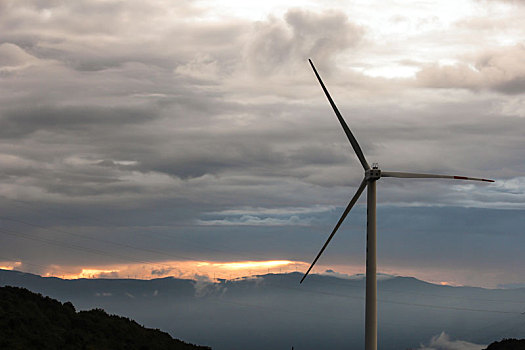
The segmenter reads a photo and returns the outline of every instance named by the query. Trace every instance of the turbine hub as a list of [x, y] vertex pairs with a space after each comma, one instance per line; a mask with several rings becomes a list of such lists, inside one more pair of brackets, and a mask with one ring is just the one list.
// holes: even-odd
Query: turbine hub
[[374, 181], [378, 180], [381, 176], [381, 171], [378, 167], [378, 165], [379, 164], [375, 163], [373, 164], [373, 168], [365, 171], [365, 179], [368, 181]]

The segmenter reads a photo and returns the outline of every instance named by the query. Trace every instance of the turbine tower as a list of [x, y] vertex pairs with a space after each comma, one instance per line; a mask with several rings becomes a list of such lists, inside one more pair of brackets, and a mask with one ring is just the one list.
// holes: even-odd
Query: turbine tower
[[365, 318], [365, 350], [377, 350], [377, 293], [376, 270], [376, 181], [383, 177], [410, 178], [436, 178], [460, 180], [469, 180], [489, 182], [495, 182], [493, 180], [460, 176], [417, 173], [386, 171], [382, 171], [375, 163], [371, 168], [366, 160], [362, 151], [357, 141], [347, 125], [330, 95], [316, 69], [312, 61], [308, 60], [324, 92], [352, 146], [365, 172], [364, 177], [357, 191], [350, 201], [336, 225], [309, 268], [300, 281], [302, 283], [318, 260], [348, 214], [359, 198], [366, 187], [368, 187], [367, 194], [367, 223], [366, 258], [366, 285]]

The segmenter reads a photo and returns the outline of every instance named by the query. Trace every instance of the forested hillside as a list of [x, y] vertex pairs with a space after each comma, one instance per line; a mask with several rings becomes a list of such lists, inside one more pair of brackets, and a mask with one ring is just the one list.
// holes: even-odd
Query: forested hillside
[[206, 350], [210, 347], [192, 345], [173, 338], [168, 334], [159, 330], [145, 328], [134, 321], [127, 318], [114, 315], [109, 315], [102, 309], [76, 312], [74, 306], [69, 302], [61, 303], [54, 299], [37, 294], [23, 288], [6, 286], [0, 288], [0, 349], [141, 349]]
[[490, 344], [486, 349], [487, 350], [525, 350], [525, 339], [504, 339], [504, 340]]

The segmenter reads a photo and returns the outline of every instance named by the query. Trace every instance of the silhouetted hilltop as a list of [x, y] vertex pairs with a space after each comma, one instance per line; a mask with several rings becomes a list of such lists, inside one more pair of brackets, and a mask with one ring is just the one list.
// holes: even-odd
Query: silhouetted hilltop
[[525, 350], [525, 339], [504, 339], [504, 340], [490, 344], [485, 350]]
[[76, 312], [73, 304], [69, 302], [61, 303], [54, 299], [37, 294], [23, 288], [6, 286], [0, 288], [0, 349], [138, 349], [142, 350], [151, 349], [203, 350], [212, 348], [189, 344], [173, 338], [168, 334], [159, 330], [145, 328], [134, 321], [127, 318], [114, 315], [109, 315], [102, 309]]

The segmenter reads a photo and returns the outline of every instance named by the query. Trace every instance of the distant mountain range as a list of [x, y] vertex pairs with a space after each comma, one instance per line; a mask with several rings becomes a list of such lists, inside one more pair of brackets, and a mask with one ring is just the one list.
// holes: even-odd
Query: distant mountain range
[[[364, 301], [364, 278], [343, 279], [331, 276], [313, 275], [299, 286], [300, 273], [270, 274], [230, 281], [221, 279], [218, 283], [170, 278], [147, 280], [117, 279], [90, 279], [64, 280], [57, 278], [47, 278], [15, 271], [0, 270], [0, 285], [20, 286], [64, 302], [71, 301], [77, 309], [86, 310], [100, 307], [109, 313], [128, 317], [147, 327], [160, 329], [187, 342], [210, 345], [214, 350], [249, 349], [323, 349], [357, 349], [363, 347]], [[525, 289], [487, 289], [471, 287], [456, 287], [436, 285], [408, 277], [390, 277], [378, 281], [379, 313], [379, 342], [381, 350], [423, 349], [432, 337], [445, 332], [452, 338], [479, 344], [488, 344], [500, 338], [525, 338]]]

